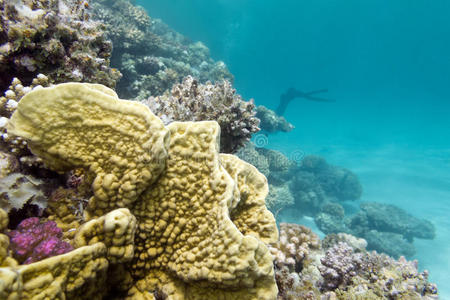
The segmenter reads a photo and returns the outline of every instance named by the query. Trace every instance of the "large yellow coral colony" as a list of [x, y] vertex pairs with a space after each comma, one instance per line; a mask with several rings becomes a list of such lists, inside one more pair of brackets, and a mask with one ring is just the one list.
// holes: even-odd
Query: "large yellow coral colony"
[[[266, 209], [264, 201], [268, 189], [266, 178], [252, 166], [231, 155], [218, 154], [220, 128], [216, 122], [175, 122], [166, 127], [147, 107], [139, 103], [119, 99], [113, 91], [99, 85], [75, 83], [67, 83], [30, 92], [20, 102], [9, 123], [8, 132], [24, 138], [32, 152], [42, 158], [46, 166], [58, 172], [83, 167], [95, 178], [92, 185], [94, 193], [85, 212], [86, 223], [79, 227], [72, 243], [76, 249], [68, 253], [25, 266], [7, 266], [0, 268], [0, 297], [5, 298], [100, 298], [115, 283], [114, 289], [131, 299], [155, 299], [155, 295], [162, 295], [168, 299], [275, 299], [277, 293], [272, 258], [265, 243], [276, 242], [278, 236], [274, 216]], [[0, 244], [0, 263], [4, 256], [5, 241]]]

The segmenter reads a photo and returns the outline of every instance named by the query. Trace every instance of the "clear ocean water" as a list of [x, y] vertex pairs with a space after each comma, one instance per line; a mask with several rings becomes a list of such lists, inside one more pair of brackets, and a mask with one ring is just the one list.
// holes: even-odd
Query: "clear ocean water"
[[[437, 227], [435, 240], [415, 240], [420, 269], [429, 269], [431, 281], [438, 283], [441, 299], [450, 299], [450, 137], [450, 0], [368, 0], [364, 1], [308, 0], [148, 0], [135, 1], [146, 8], [152, 17], [161, 18], [174, 29], [194, 40], [201, 41], [210, 48], [212, 58], [225, 61], [234, 77], [236, 90], [246, 99], [254, 98], [256, 103], [275, 109], [281, 93], [291, 86], [304, 91], [328, 88], [327, 97], [334, 99], [335, 103], [318, 103], [297, 99], [291, 103], [285, 117], [297, 127], [292, 132], [269, 135], [267, 147], [281, 151], [291, 158], [301, 153], [322, 155], [331, 163], [348, 168], [358, 175], [364, 190], [361, 201], [375, 201], [397, 205], [415, 216], [428, 219]], [[287, 211], [281, 216], [286, 221], [314, 225], [309, 219], [300, 219]]]

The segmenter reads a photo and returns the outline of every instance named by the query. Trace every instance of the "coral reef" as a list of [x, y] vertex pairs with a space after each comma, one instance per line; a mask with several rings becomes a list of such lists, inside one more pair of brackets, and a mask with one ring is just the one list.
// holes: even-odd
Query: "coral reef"
[[202, 83], [213, 81], [232, 80], [232, 76], [222, 61], [215, 62], [211, 59], [208, 48], [200, 42], [192, 42], [187, 38], [171, 29], [159, 19], [153, 19], [149, 17], [143, 8], [135, 6], [128, 0], [96, 0], [92, 2], [93, 12], [93, 18], [102, 22], [106, 27], [107, 36], [111, 39], [114, 47], [112, 52], [111, 65], [119, 69], [124, 75], [117, 86], [117, 91], [120, 97], [128, 99], [133, 98], [145, 99], [151, 96], [159, 96], [171, 88], [173, 84], [180, 82], [185, 76], [192, 75]]
[[294, 204], [294, 199], [289, 189], [289, 185], [285, 183], [286, 184], [276, 185], [269, 184], [269, 193], [266, 199], [266, 204], [269, 209], [275, 213], [281, 211], [285, 207], [290, 206]]
[[236, 92], [228, 81], [223, 81], [213, 84], [209, 82], [205, 84], [201, 84], [191, 76], [187, 76], [182, 83], [174, 85], [171, 91], [159, 97], [152, 97], [142, 102], [150, 107], [153, 113], [160, 117], [166, 124], [176, 121], [195, 121], [214, 120], [218, 122], [221, 128], [221, 143], [220, 148], [221, 152], [232, 153], [245, 144], [250, 138], [252, 134], [258, 131], [259, 120], [255, 116], [253, 100], [246, 102]]
[[[362, 188], [356, 175], [349, 170], [338, 166], [334, 166], [329, 164], [321, 157], [313, 155], [308, 155], [302, 158], [300, 166], [296, 161], [291, 160], [279, 151], [263, 148], [256, 147], [250, 143], [237, 152], [238, 156], [256, 166], [259, 170], [265, 174], [274, 191], [270, 192], [270, 208], [274, 212], [288, 206], [295, 207], [301, 214], [313, 216], [321, 220], [324, 225], [328, 222], [331, 227], [335, 224], [338, 224], [339, 220], [333, 220], [340, 215], [329, 214], [318, 216], [321, 212], [322, 207], [331, 203], [338, 205], [338, 203], [349, 200], [355, 200], [359, 199], [362, 193]], [[335, 232], [337, 231], [327, 231], [327, 233]], [[279, 192], [284, 195], [276, 195]], [[290, 200], [294, 198], [294, 203]], [[286, 188], [286, 183], [289, 188]]]
[[356, 200], [360, 198], [362, 193], [362, 188], [356, 175], [349, 170], [341, 167], [329, 165], [324, 158], [313, 155], [303, 157], [301, 169], [306, 172], [312, 173], [330, 200], [340, 201], [351, 200]]
[[275, 265], [280, 268], [287, 266], [290, 271], [294, 271], [300, 272], [302, 267], [302, 261], [306, 258], [310, 251], [320, 249], [321, 246], [319, 237], [308, 228], [304, 226], [290, 223], [280, 223], [280, 237], [278, 243], [272, 244], [270, 249], [273, 256]]
[[321, 212], [315, 216], [316, 225], [326, 234], [344, 232], [366, 239], [368, 243], [368, 249], [374, 250], [388, 254], [396, 258], [401, 256], [412, 257], [415, 253], [415, 249], [413, 243], [413, 238], [432, 239], [435, 237], [435, 229], [433, 224], [427, 220], [422, 220], [410, 215], [402, 209], [396, 206], [374, 202], [365, 202], [360, 204], [361, 210], [355, 214], [350, 216], [345, 216], [343, 208], [339, 208], [337, 203], [333, 203], [334, 209], [330, 209], [330, 204], [321, 208]]
[[262, 105], [256, 106], [256, 117], [260, 119], [260, 126], [261, 130], [266, 131], [270, 133], [281, 131], [282, 132], [288, 132], [294, 129], [294, 125], [288, 122], [283, 116], [279, 116], [273, 111]]
[[101, 83], [113, 88], [121, 73], [109, 67], [109, 58], [111, 54], [112, 46], [106, 39], [100, 23], [89, 20], [84, 1], [51, 0], [47, 1], [23, 0], [19, 1], [0, 1], [0, 92], [4, 93], [14, 77], [16, 77], [28, 86], [38, 73], [45, 73], [51, 82], [58, 83], [70, 80], [77, 81]]
[[[428, 271], [418, 272], [416, 261], [407, 261], [402, 257], [397, 261], [385, 255], [365, 251], [365, 241], [348, 235], [337, 235], [327, 236], [322, 243], [322, 248], [317, 238], [308, 234], [308, 230], [302, 229], [295, 233], [289, 228], [300, 228], [296, 224], [283, 224], [280, 228], [280, 242], [273, 245], [271, 251], [275, 254], [276, 278], [280, 293], [277, 299], [337, 299], [341, 300], [354, 299], [427, 299], [438, 299], [436, 286], [428, 281]], [[295, 261], [295, 268], [289, 266], [290, 261]], [[297, 241], [301, 241], [302, 247], [297, 247]], [[300, 255], [294, 257], [291, 253], [299, 253]], [[282, 263], [287, 261], [288, 265]]]
[[[89, 221], [78, 228], [72, 243], [77, 248], [67, 253], [24, 266], [0, 269], [0, 281], [9, 283], [1, 286], [0, 295], [18, 293], [29, 298], [45, 293], [50, 297], [58, 295], [73, 297], [80, 293], [83, 285], [84, 297], [100, 297], [112, 287], [131, 298], [142, 297], [154, 298], [155, 293], [171, 299], [275, 299], [277, 291], [273, 270], [272, 258], [266, 244], [275, 242], [278, 234], [273, 216], [265, 207], [264, 200], [268, 190], [266, 178], [250, 165], [231, 155], [218, 155], [220, 127], [214, 122], [173, 122], [166, 127], [143, 104], [118, 99], [114, 92], [100, 85], [70, 83], [32, 91], [22, 98], [7, 127], [9, 134], [19, 135], [26, 140], [29, 148], [42, 158], [45, 165], [56, 171], [62, 171], [83, 167], [93, 179], [93, 195], [84, 213], [84, 218]], [[27, 282], [39, 276], [55, 281], [51, 288], [48, 281], [32, 285]]]
[[374, 202], [365, 202], [360, 205], [362, 212], [364, 212], [369, 227], [381, 232], [391, 232], [403, 235], [406, 240], [411, 241], [415, 238], [428, 239], [434, 239], [435, 235], [435, 230], [434, 226], [430, 221], [423, 219], [419, 219], [409, 214], [404, 210], [394, 205], [392, 205]]
[[334, 202], [359, 199], [362, 193], [362, 188], [356, 175], [349, 170], [341, 167], [329, 165], [321, 156], [309, 155], [303, 158], [302, 163], [298, 170], [294, 175], [291, 182], [291, 189], [296, 200], [296, 206], [300, 209], [309, 212], [314, 215], [319, 212], [322, 205], [328, 202]]
[[34, 217], [23, 220], [16, 229], [9, 232], [7, 234], [10, 239], [10, 248], [13, 252], [13, 256], [19, 263], [28, 264], [53, 256], [63, 254], [74, 249], [70, 244], [61, 240], [62, 236], [62, 230], [58, 228], [55, 222], [49, 221], [41, 224], [39, 218]]

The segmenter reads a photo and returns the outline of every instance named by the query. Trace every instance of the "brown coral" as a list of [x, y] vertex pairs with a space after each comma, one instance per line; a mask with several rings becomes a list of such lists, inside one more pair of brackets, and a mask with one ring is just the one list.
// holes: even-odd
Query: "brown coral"
[[0, 92], [4, 92], [14, 77], [19, 78], [24, 84], [29, 85], [39, 72], [45, 73], [51, 81], [57, 83], [69, 80], [100, 83], [113, 87], [120, 76], [118, 71], [109, 68], [109, 58], [112, 48], [111, 43], [106, 40], [101, 24], [89, 20], [83, 1], [54, 0], [46, 1], [23, 0], [21, 1], [0, 1]]
[[236, 92], [232, 87], [230, 82], [224, 81], [213, 84], [209, 82], [205, 84], [201, 84], [191, 76], [187, 76], [181, 84], [177, 84], [173, 86], [171, 92], [155, 98], [151, 97], [143, 102], [158, 116], [167, 124], [173, 121], [193, 121], [214, 120], [218, 122], [221, 128], [221, 143], [220, 148], [221, 152], [232, 153], [245, 144], [250, 138], [252, 134], [258, 131], [259, 120], [255, 116], [254, 105], [252, 99], [248, 102], [244, 101]]

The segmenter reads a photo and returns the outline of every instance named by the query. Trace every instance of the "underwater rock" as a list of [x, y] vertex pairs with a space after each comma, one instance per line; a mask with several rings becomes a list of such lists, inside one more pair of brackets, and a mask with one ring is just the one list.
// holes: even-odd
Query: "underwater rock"
[[233, 77], [222, 61], [214, 62], [210, 56], [208, 48], [202, 42], [192, 42], [186, 37], [174, 31], [160, 20], [151, 18], [142, 7], [135, 6], [128, 0], [96, 0], [92, 2], [93, 12], [93, 19], [99, 20], [105, 25], [108, 38], [112, 41], [113, 47], [111, 65], [120, 70], [124, 75], [117, 85], [117, 91], [120, 97], [129, 99], [134, 98], [145, 99], [151, 96], [158, 96], [169, 90], [175, 83], [179, 83], [183, 78], [189, 75], [194, 76], [201, 84], [209, 81], [218, 82], [224, 80], [232, 81]]
[[170, 91], [159, 97], [151, 97], [142, 103], [148, 105], [152, 112], [163, 120], [166, 125], [174, 121], [199, 121], [212, 120], [217, 121], [221, 129], [221, 138], [220, 151], [226, 153], [233, 153], [243, 146], [250, 140], [252, 134], [259, 131], [259, 121], [255, 116], [253, 100], [245, 101], [236, 92], [232, 87], [231, 83], [227, 81], [216, 82], [214, 85], [210, 82], [201, 84], [191, 76], [187, 76], [182, 83], [174, 85]]
[[33, 79], [40, 73], [45, 73], [51, 82], [56, 83], [68, 81], [92, 82], [101, 83], [113, 88], [121, 73], [109, 67], [109, 59], [112, 48], [111, 43], [107, 41], [100, 23], [89, 20], [84, 1], [51, 0], [47, 1], [22, 0], [20, 1], [0, 1], [0, 94], [4, 93], [14, 77], [18, 78], [24, 85], [30, 85]]
[[293, 130], [294, 126], [286, 120], [283, 116], [279, 116], [273, 111], [262, 105], [256, 106], [256, 117], [260, 119], [260, 126], [261, 130], [266, 131], [270, 133], [279, 132], [277, 131], [285, 132], [289, 132]]

